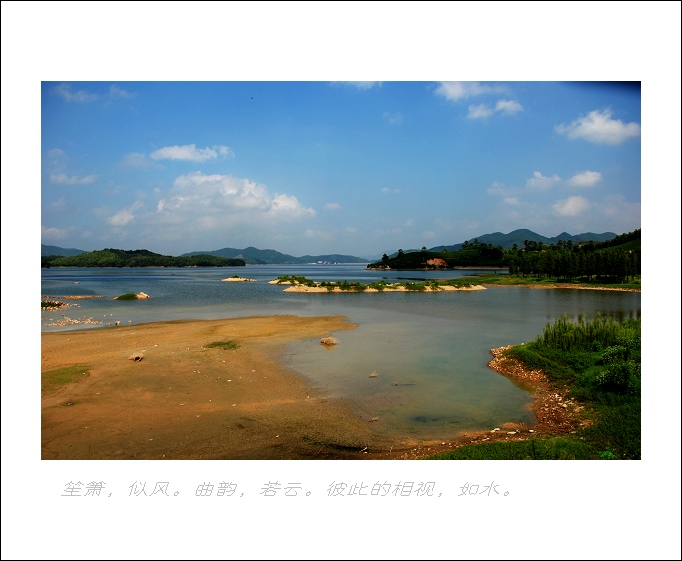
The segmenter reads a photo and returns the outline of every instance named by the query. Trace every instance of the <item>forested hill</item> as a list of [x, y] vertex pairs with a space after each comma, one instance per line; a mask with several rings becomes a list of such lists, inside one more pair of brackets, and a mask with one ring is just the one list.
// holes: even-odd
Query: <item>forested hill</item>
[[72, 256], [60, 256], [54, 255], [42, 256], [41, 267], [54, 267], [222, 267], [245, 266], [244, 260], [227, 258], [210, 255], [196, 255], [184, 257], [165, 256], [145, 250], [123, 250], [109, 249], [84, 253]]
[[464, 242], [462, 249], [454, 250], [431, 251], [424, 247], [419, 251], [399, 252], [395, 258], [385, 254], [380, 261], [367, 265], [371, 269], [397, 269], [407, 270], [430, 269], [450, 269], [459, 267], [508, 268], [510, 275], [519, 274], [523, 276], [532, 275], [549, 278], [554, 277], [560, 282], [573, 281], [577, 278], [584, 282], [591, 282], [594, 278], [606, 283], [621, 282], [641, 274], [641, 229], [601, 242], [576, 243], [560, 240], [555, 244], [546, 244], [525, 239], [521, 246], [510, 249], [483, 243], [477, 240], [472, 243]]
[[591, 241], [596, 242], [602, 242], [610, 240], [618, 236], [612, 232], [606, 232], [600, 234], [589, 232], [573, 235], [563, 232], [557, 236], [549, 238], [536, 233], [527, 229], [518, 229], [506, 234], [499, 232], [489, 234], [485, 234], [462, 243], [451, 245], [442, 245], [431, 248], [430, 251], [441, 251], [446, 248], [449, 251], [457, 250], [477, 242], [486, 245], [499, 246], [505, 249], [512, 249], [515, 245], [518, 247], [524, 247], [524, 242], [529, 242], [542, 243], [547, 246], [554, 245], [561, 241], [564, 242], [582, 243]]

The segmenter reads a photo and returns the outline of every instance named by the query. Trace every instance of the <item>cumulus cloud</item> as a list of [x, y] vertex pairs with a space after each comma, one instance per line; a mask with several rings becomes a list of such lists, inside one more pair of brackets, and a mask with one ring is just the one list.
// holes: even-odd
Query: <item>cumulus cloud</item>
[[495, 108], [495, 112], [501, 112], [508, 115], [512, 115], [519, 112], [523, 110], [522, 105], [516, 101], [510, 100], [504, 100], [502, 99], [497, 101]]
[[436, 95], [443, 96], [446, 100], [455, 102], [466, 98], [473, 97], [485, 94], [505, 93], [508, 89], [504, 86], [498, 85], [482, 84], [478, 82], [462, 82], [453, 81], [449, 82], [441, 82], [435, 91]]
[[160, 200], [156, 212], [183, 216], [194, 213], [205, 214], [221, 213], [235, 217], [258, 216], [271, 219], [297, 219], [311, 217], [316, 215], [315, 209], [303, 207], [295, 196], [280, 194], [271, 195], [265, 186], [246, 179], [221, 174], [205, 175], [199, 171], [177, 177], [169, 195]]
[[565, 134], [572, 139], [583, 139], [592, 143], [616, 145], [620, 144], [630, 138], [639, 137], [641, 132], [639, 123], [631, 122], [626, 124], [619, 120], [612, 119], [612, 112], [609, 108], [601, 112], [597, 110], [591, 112], [586, 116], [582, 116], [568, 125], [561, 124], [555, 126], [555, 131], [560, 134]]
[[388, 187], [384, 187], [381, 189], [381, 193], [386, 194], [395, 193], [399, 193], [400, 191], [400, 189], [392, 189]]
[[503, 199], [503, 202], [508, 205], [515, 206], [519, 205], [519, 201], [518, 198], [514, 197], [507, 197]]
[[586, 198], [579, 196], [573, 196], [566, 199], [557, 201], [552, 207], [553, 212], [557, 215], [562, 216], [569, 216], [574, 217], [584, 213], [590, 208], [589, 202]]
[[91, 174], [87, 176], [82, 177], [74, 176], [69, 176], [64, 173], [60, 173], [56, 174], [50, 174], [50, 181], [55, 184], [70, 185], [90, 184], [95, 182], [96, 178], [96, 174]]
[[574, 187], [579, 187], [584, 188], [591, 187], [595, 185], [601, 181], [601, 173], [587, 170], [587, 171], [582, 172], [575, 175], [568, 180], [568, 184]]
[[49, 228], [45, 226], [41, 225], [41, 238], [45, 240], [61, 240], [66, 238], [68, 234], [66, 230], [57, 228]]
[[324, 209], [327, 210], [339, 210], [342, 208], [340, 204], [336, 203], [327, 203], [324, 205]]
[[540, 171], [535, 171], [532, 178], [529, 178], [526, 183], [527, 189], [535, 191], [545, 191], [551, 189], [553, 185], [560, 181], [560, 177], [556, 174], [551, 177], [546, 177], [542, 175]]
[[132, 221], [135, 217], [134, 212], [139, 208], [143, 206], [143, 204], [141, 201], [137, 201], [130, 206], [130, 207], [122, 209], [107, 220], [110, 225], [117, 227], [121, 227], [126, 225]]
[[207, 147], [202, 149], [197, 149], [195, 144], [190, 144], [181, 146], [177, 145], [164, 147], [151, 153], [150, 158], [157, 160], [165, 159], [198, 162], [204, 162], [208, 160], [222, 158], [231, 157], [235, 156], [228, 146], [214, 146], [211, 148]]
[[53, 92], [59, 95], [67, 102], [91, 102], [97, 100], [99, 96], [96, 94], [87, 92], [83, 90], [73, 91], [70, 85], [63, 83], [54, 88]]
[[394, 125], [397, 124], [401, 124], [403, 123], [403, 119], [402, 115], [398, 112], [394, 113], [384, 112], [383, 115], [384, 119], [390, 124]]

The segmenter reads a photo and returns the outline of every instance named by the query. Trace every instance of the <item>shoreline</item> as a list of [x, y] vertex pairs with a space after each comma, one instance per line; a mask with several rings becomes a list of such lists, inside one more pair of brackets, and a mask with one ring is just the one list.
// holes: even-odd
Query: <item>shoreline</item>
[[437, 454], [451, 451], [462, 446], [502, 441], [523, 441], [538, 435], [547, 436], [556, 436], [573, 432], [580, 428], [584, 428], [592, 425], [592, 420], [583, 416], [584, 407], [571, 399], [566, 399], [565, 393], [551, 385], [547, 377], [542, 371], [529, 369], [515, 359], [502, 356], [505, 351], [513, 346], [510, 345], [491, 349], [490, 354], [494, 357], [486, 364], [490, 368], [500, 374], [516, 381], [533, 392], [533, 401], [530, 407], [536, 418], [536, 423], [529, 425], [522, 423], [505, 423], [491, 429], [475, 431], [461, 435], [455, 443], [444, 443], [432, 442], [402, 454], [401, 459], [420, 459]]

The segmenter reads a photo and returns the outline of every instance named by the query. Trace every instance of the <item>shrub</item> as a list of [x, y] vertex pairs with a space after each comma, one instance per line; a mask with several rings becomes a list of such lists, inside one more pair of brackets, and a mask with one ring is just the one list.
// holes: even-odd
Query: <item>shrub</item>
[[210, 348], [220, 348], [230, 350], [238, 349], [239, 345], [236, 340], [229, 340], [227, 341], [219, 341], [210, 343], [205, 347]]

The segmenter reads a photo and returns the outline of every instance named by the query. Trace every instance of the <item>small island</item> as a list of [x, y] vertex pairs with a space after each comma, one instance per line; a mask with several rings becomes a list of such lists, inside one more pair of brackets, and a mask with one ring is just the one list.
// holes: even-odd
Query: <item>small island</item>
[[443, 280], [439, 281], [433, 280], [426, 281], [422, 283], [406, 282], [389, 283], [384, 280], [367, 284], [346, 281], [334, 282], [325, 281], [318, 283], [305, 277], [297, 276], [281, 276], [276, 279], [268, 282], [272, 284], [291, 285], [283, 292], [326, 293], [359, 293], [364, 292], [368, 293], [385, 292], [430, 292], [453, 291], [470, 291], [485, 290], [485, 286], [462, 279]]
[[257, 282], [256, 279], [245, 278], [238, 275], [234, 275], [228, 278], [221, 279], [222, 282]]
[[114, 300], [134, 300], [147, 299], [151, 298], [151, 296], [143, 292], [141, 292], [137, 294], [133, 293], [127, 293], [114, 298]]

